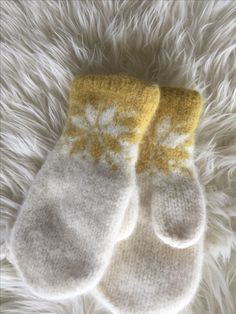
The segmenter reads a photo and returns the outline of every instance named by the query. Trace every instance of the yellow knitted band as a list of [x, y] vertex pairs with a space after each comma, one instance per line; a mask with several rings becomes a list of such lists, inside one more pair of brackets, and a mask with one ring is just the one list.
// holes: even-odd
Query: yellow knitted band
[[115, 153], [120, 153], [122, 149], [121, 143], [138, 144], [141, 140], [159, 103], [160, 92], [158, 86], [124, 75], [88, 75], [74, 79], [72, 85], [70, 99], [70, 104], [64, 137], [74, 139], [71, 150], [71, 154], [87, 150], [96, 162], [102, 158], [106, 150]]
[[181, 88], [161, 87], [161, 96], [158, 110], [154, 117], [146, 134], [141, 143], [140, 154], [137, 166], [137, 171], [140, 172], [149, 169], [159, 169], [165, 172], [173, 171], [176, 172], [189, 172], [188, 163], [192, 156], [192, 148], [194, 144], [194, 140], [195, 130], [198, 124], [202, 109], [202, 99], [198, 92]]

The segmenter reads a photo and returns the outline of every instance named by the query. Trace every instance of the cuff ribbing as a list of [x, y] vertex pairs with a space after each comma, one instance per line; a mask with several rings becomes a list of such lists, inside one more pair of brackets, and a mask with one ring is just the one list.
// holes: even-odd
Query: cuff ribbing
[[77, 77], [73, 80], [71, 88], [70, 99], [72, 101], [79, 98], [82, 94], [100, 93], [107, 93], [119, 95], [121, 98], [140, 97], [143, 99], [145, 98], [149, 99], [155, 97], [159, 97], [159, 89], [157, 85], [153, 83], [148, 82], [126, 75], [122, 74], [116, 75], [99, 75], [91, 74]]

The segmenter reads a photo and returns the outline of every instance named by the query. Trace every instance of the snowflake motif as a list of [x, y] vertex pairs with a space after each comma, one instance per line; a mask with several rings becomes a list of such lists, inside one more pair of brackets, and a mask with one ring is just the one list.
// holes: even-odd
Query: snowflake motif
[[174, 128], [171, 122], [170, 116], [165, 118], [156, 126], [156, 130], [157, 146], [155, 152], [155, 158], [156, 166], [163, 169], [165, 171], [183, 171], [186, 169], [187, 163], [189, 160], [189, 154], [188, 149], [192, 142], [190, 141], [189, 134], [182, 134], [177, 131], [181, 130], [182, 124]]
[[111, 166], [113, 170], [117, 170], [116, 160], [117, 154], [122, 154], [123, 150], [122, 136], [130, 133], [128, 127], [120, 125], [114, 121], [117, 116], [117, 111], [115, 105], [100, 111], [91, 105], [87, 105], [83, 113], [79, 115], [71, 116], [71, 126], [67, 135], [73, 139], [72, 147], [70, 152], [73, 154], [79, 152], [85, 157], [91, 156], [94, 161], [97, 162], [104, 160]]
[[153, 128], [144, 140], [144, 147], [140, 150], [148, 153], [141, 155], [140, 162], [138, 166], [138, 170], [141, 171], [147, 168], [154, 169], [159, 169], [165, 172], [188, 172], [188, 166], [191, 162], [190, 156], [192, 147], [192, 140], [190, 134], [182, 134], [181, 129], [182, 125], [175, 127], [171, 122], [171, 117], [166, 117], [161, 121], [157, 123], [155, 128]]

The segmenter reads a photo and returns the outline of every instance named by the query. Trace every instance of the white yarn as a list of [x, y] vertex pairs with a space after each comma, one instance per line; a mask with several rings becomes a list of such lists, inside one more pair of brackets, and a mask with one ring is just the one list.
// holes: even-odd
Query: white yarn
[[[5, 241], [35, 174], [61, 133], [66, 113], [69, 85], [73, 76], [78, 73], [114, 73], [123, 72], [154, 81], [163, 85], [175, 85], [197, 89], [203, 93], [206, 104], [201, 124], [198, 130], [196, 161], [201, 182], [204, 186], [207, 203], [208, 226], [206, 242], [204, 274], [201, 288], [192, 305], [186, 310], [184, 314], [234, 314], [236, 310], [236, 273], [236, 209], [236, 174], [236, 92], [235, 88], [236, 70], [235, 60], [236, 46], [236, 4], [234, 0], [226, 1], [137, 1], [103, 0], [95, 1], [11, 0], [1, 0], [1, 60], [1, 97], [2, 175], [1, 244]], [[54, 303], [33, 297], [24, 287], [11, 266], [4, 260], [1, 266], [1, 310], [3, 314], [72, 314], [103, 314], [108, 313], [89, 296]], [[4, 256], [4, 244], [1, 248], [1, 255]]]

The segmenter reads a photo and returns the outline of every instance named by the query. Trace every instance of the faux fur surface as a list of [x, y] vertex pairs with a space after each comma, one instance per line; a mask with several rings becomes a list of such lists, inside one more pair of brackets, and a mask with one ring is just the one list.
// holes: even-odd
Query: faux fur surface
[[62, 132], [66, 114], [69, 85], [74, 75], [78, 73], [125, 73], [157, 82], [162, 85], [187, 87], [199, 90], [205, 98], [205, 106], [197, 136], [195, 161], [206, 198], [208, 227], [205, 241], [204, 272], [201, 287], [193, 302], [182, 314], [234, 314], [236, 310], [236, 137], [236, 4], [235, 0], [213, 1], [160, 1], [80, 0], [76, 1], [32, 0], [1, 0], [1, 7], [1, 165], [1, 260], [1, 310], [2, 314], [102, 314], [109, 313], [88, 295], [65, 301], [51, 302], [35, 297], [27, 291], [11, 265], [6, 259], [6, 243], [22, 203], [35, 175]]

